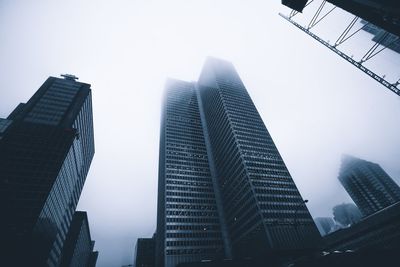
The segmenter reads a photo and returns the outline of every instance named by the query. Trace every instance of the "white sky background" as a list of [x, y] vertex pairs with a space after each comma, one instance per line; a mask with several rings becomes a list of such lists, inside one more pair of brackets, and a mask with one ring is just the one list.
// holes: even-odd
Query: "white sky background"
[[[76, 74], [81, 81], [92, 84], [96, 153], [77, 209], [88, 211], [92, 236], [99, 251], [98, 266], [117, 266], [132, 263], [134, 245], [137, 237], [149, 237], [155, 232], [157, 189], [159, 129], [162, 91], [165, 79], [171, 77], [186, 80], [196, 80], [206, 56], [220, 57], [233, 63], [247, 88], [304, 198], [309, 199], [308, 206], [313, 216], [330, 216], [334, 204], [351, 201], [337, 180], [341, 153], [348, 153], [380, 164], [396, 181], [400, 182], [400, 98], [278, 16], [278, 11], [289, 12], [278, 0], [240, 0], [86, 1], [24, 1], [0, 0], [0, 117], [6, 117], [18, 103], [27, 101], [48, 77], [66, 73]], [[400, 56], [390, 51], [368, 64], [380, 74], [386, 73], [390, 82], [399, 76]], [[366, 33], [345, 48], [355, 47], [357, 52], [372, 36]], [[332, 29], [321, 24], [315, 28], [325, 37], [338, 27], [333, 16]], [[352, 17], [338, 15], [336, 22], [342, 22]]]

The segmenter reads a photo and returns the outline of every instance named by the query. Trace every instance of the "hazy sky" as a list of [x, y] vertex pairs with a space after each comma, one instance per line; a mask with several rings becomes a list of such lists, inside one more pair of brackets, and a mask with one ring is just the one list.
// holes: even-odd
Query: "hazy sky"
[[[88, 212], [92, 236], [99, 251], [98, 267], [119, 266], [133, 262], [134, 245], [138, 237], [149, 237], [155, 232], [160, 110], [164, 81], [169, 77], [196, 81], [206, 56], [215, 56], [231, 61], [239, 73], [287, 165], [303, 197], [309, 200], [308, 206], [313, 216], [329, 216], [335, 204], [351, 201], [337, 180], [341, 154], [346, 153], [379, 163], [396, 181], [400, 182], [400, 98], [278, 16], [278, 12], [290, 12], [276, 0], [186, 0], [78, 1], [0, 0], [0, 117], [6, 117], [18, 103], [27, 101], [48, 76], [57, 76], [62, 73], [71, 73], [92, 85], [96, 152], [78, 207]], [[367, 65], [392, 81], [400, 76], [400, 55], [386, 51]], [[339, 34], [343, 23], [351, 20], [351, 16], [337, 13], [314, 30], [333, 42]], [[342, 48], [353, 52], [356, 59], [370, 44], [371, 35], [363, 33]]]

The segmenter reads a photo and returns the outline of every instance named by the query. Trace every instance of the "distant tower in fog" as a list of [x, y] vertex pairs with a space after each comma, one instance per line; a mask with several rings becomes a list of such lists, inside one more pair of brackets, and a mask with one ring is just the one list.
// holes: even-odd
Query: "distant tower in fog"
[[333, 211], [334, 219], [341, 227], [348, 227], [355, 223], [356, 223], [361, 220], [362, 216], [362, 215], [360, 211], [357, 206], [352, 203], [343, 203], [333, 207]]
[[363, 215], [366, 216], [378, 211], [396, 202], [400, 201], [400, 188], [392, 179], [378, 164], [347, 155], [342, 157], [342, 163], [338, 179], [339, 179], [343, 186], [349, 194], [360, 210]]
[[316, 225], [321, 235], [324, 236], [330, 233], [335, 230], [335, 221], [330, 217], [318, 217], [314, 219]]
[[204, 66], [198, 82], [194, 83], [173, 80], [167, 81], [161, 125], [160, 158], [159, 169], [157, 243], [157, 266], [173, 266], [180, 262], [227, 257], [244, 257], [277, 250], [298, 250], [315, 248], [319, 244], [320, 235], [275, 145], [243, 84], [231, 63], [221, 60], [209, 58]]

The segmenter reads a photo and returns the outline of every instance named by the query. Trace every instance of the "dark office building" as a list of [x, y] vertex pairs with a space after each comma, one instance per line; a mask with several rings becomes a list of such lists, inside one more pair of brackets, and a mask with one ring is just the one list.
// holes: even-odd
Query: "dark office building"
[[2, 260], [11, 266], [17, 266], [29, 264], [29, 266], [58, 266], [64, 242], [94, 154], [94, 146], [92, 112], [91, 91], [89, 84], [77, 82], [75, 76], [65, 75], [65, 79], [50, 77], [45, 82], [27, 103], [21, 104], [8, 116], [7, 120], [0, 120], [0, 190], [2, 210], [2, 237], [1, 242], [7, 257]]
[[155, 236], [151, 237], [153, 238], [139, 238], [137, 241], [135, 251], [135, 255], [134, 266], [137, 267], [155, 267], [155, 245], [156, 245], [155, 241]]
[[86, 212], [76, 211], [73, 217], [64, 245], [61, 258], [60, 267], [91, 267], [96, 265], [98, 253], [97, 251], [93, 251], [94, 245], [94, 241], [91, 240], [91, 238], [88, 220]]
[[400, 188], [382, 168], [378, 164], [350, 156], [346, 155], [342, 157], [342, 163], [338, 179], [339, 179], [343, 186], [349, 194], [360, 210], [363, 216], [367, 216], [399, 201], [400, 201]]
[[[209, 58], [205, 64], [198, 83], [189, 83], [175, 80], [167, 82], [161, 130], [159, 180], [158, 227], [157, 258], [161, 259], [157, 266], [173, 266], [178, 263], [223, 257], [236, 258], [262, 254], [266, 251], [295, 251], [312, 249], [319, 245], [320, 235], [275, 145], [244, 86], [231, 63], [225, 61]], [[203, 247], [199, 256], [194, 257], [197, 246]], [[187, 253], [188, 257], [180, 256], [183, 252]], [[168, 260], [174, 257], [179, 260]]]

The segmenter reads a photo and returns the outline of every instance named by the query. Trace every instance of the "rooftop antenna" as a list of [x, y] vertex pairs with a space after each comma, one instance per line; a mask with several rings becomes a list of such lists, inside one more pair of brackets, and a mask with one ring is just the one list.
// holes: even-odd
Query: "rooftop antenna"
[[77, 81], [79, 78], [74, 75], [70, 74], [62, 74], [59, 76], [64, 77], [64, 79], [73, 81]]

